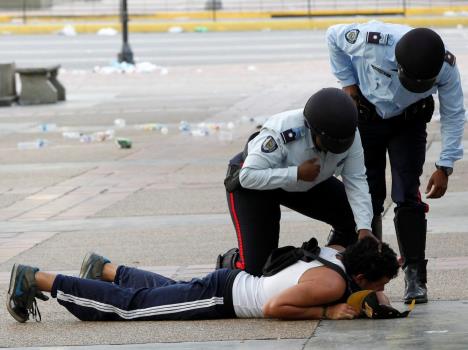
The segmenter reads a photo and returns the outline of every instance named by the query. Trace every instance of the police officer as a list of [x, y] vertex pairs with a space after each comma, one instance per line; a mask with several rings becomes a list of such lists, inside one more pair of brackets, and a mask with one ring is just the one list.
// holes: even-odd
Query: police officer
[[[335, 232], [340, 232], [346, 239], [345, 246], [356, 241], [358, 237], [372, 236], [371, 230], [372, 211], [371, 200], [365, 173], [363, 151], [357, 125], [357, 109], [352, 99], [340, 89], [326, 88], [315, 93], [308, 101], [304, 109], [292, 110], [272, 116], [264, 124], [259, 134], [251, 139], [245, 152], [239, 154], [231, 160], [226, 183], [228, 204], [237, 235], [239, 252], [232, 264], [221, 264], [217, 267], [230, 267], [239, 268], [255, 275], [261, 275], [263, 266], [272, 250], [278, 247], [280, 224], [280, 204], [304, 215], [330, 224]], [[341, 175], [343, 182], [337, 179], [334, 175]]]
[[401, 255], [404, 259], [405, 287], [404, 301], [409, 303], [414, 297], [418, 303], [427, 303], [425, 244], [426, 240], [426, 212], [428, 208], [421, 200], [419, 189], [426, 148], [426, 125], [431, 119], [434, 109], [434, 102], [432, 95], [438, 92], [440, 105], [442, 150], [426, 188], [427, 198], [441, 198], [446, 191], [449, 177], [453, 170], [454, 162], [463, 156], [462, 138], [465, 119], [465, 113], [459, 72], [457, 68], [455, 56], [447, 50], [438, 34], [427, 28], [411, 28], [407, 26], [372, 21], [364, 24], [341, 24], [330, 27], [327, 36], [332, 71], [341, 83], [343, 88], [357, 103], [359, 114], [359, 129], [365, 154], [365, 160], [374, 213], [373, 225], [374, 231], [381, 225], [381, 216], [386, 195], [385, 172], [387, 151], [389, 156], [392, 176], [392, 199], [396, 204], [394, 221]]

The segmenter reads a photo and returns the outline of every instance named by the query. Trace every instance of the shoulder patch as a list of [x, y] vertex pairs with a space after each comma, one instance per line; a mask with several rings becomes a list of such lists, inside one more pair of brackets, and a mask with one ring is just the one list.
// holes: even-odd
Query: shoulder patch
[[264, 141], [262, 144], [261, 148], [262, 152], [267, 153], [271, 153], [277, 149], [278, 147], [277, 143], [276, 142], [272, 136], [268, 136]]
[[380, 32], [368, 32], [366, 37], [366, 41], [367, 43], [376, 44], [385, 45], [389, 44], [389, 35], [387, 34], [383, 34]]
[[300, 138], [303, 134], [303, 129], [301, 128], [291, 128], [281, 133], [282, 141], [283, 139], [284, 144], [294, 141]]
[[353, 29], [346, 32], [345, 37], [345, 38], [350, 44], [354, 44], [356, 41], [360, 32], [358, 29]]
[[456, 57], [451, 52], [447, 51], [446, 51], [445, 55], [444, 60], [452, 66], [454, 66], [456, 63]]

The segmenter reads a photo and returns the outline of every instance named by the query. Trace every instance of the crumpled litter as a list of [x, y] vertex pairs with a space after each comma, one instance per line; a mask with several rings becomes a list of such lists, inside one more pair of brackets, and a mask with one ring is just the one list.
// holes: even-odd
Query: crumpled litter
[[115, 61], [109, 66], [105, 66], [103, 67], [99, 66], [95, 66], [93, 70], [94, 73], [103, 74], [113, 74], [117, 73], [122, 74], [147, 73], [150, 73], [159, 71], [160, 75], [166, 75], [170, 72], [167, 68], [160, 66], [155, 65], [149, 62], [141, 62], [134, 64], [136, 65], [125, 62], [119, 62]]
[[57, 34], [67, 36], [76, 36], [77, 34], [77, 33], [74, 26], [72, 25], [65, 25], [62, 29], [57, 32]]
[[105, 28], [100, 28], [96, 34], [100, 36], [114, 36], [118, 34], [118, 31], [116, 29], [109, 27]]
[[168, 33], [170, 33], [175, 34], [184, 32], [184, 29], [182, 27], [178, 26], [173, 26], [168, 29]]

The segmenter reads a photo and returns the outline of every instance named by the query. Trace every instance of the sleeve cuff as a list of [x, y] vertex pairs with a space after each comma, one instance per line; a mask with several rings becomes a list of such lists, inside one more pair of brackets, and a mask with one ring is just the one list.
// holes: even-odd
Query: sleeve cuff
[[340, 83], [343, 88], [346, 87], [353, 85], [356, 85], [357, 84], [355, 80], [353, 79], [346, 79], [348, 80], [344, 80], [340, 81]]
[[298, 167], [296, 166], [292, 166], [288, 167], [288, 178], [290, 183], [293, 184], [297, 183], [298, 179], [297, 178]]
[[435, 163], [439, 166], [442, 166], [447, 167], [454, 168], [454, 162], [449, 160], [440, 160]]
[[359, 230], [365, 229], [371, 231], [372, 231], [372, 228], [368, 225], [357, 225], [356, 232], [357, 234]]

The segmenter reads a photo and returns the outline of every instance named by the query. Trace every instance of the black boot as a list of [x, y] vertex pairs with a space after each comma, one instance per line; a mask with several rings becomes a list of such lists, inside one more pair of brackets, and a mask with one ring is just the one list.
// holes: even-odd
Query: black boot
[[230, 248], [226, 253], [218, 255], [217, 260], [215, 266], [215, 270], [222, 269], [222, 268], [233, 269], [237, 269], [236, 264], [239, 260], [240, 258], [239, 249], [237, 248]]
[[417, 303], [427, 303], [428, 301], [427, 297], [426, 276], [426, 268], [427, 260], [420, 263], [410, 264], [403, 268], [405, 275], [405, 288], [404, 301], [406, 304], [410, 304], [414, 298]]
[[426, 268], [427, 260], [425, 260], [426, 226], [425, 214], [423, 208], [415, 207], [398, 207], [395, 211], [395, 216], [394, 221], [400, 252], [404, 260], [403, 267], [405, 274], [405, 282], [404, 303], [410, 303], [414, 298], [417, 303], [425, 303], [429, 300], [427, 299], [426, 274]]
[[372, 226], [372, 232], [375, 237], [379, 240], [382, 241], [382, 216], [380, 215], [374, 215], [372, 221], [371, 228]]

